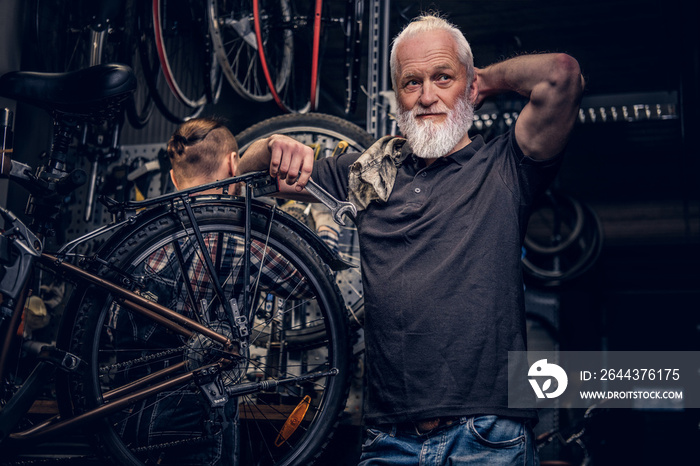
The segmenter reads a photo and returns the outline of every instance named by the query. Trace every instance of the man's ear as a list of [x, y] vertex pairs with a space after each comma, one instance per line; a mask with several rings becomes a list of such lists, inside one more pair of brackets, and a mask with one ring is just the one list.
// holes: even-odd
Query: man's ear
[[238, 153], [234, 151], [229, 154], [229, 168], [230, 176], [233, 176], [232, 177], [237, 175], [239, 159]]
[[175, 189], [179, 191], [179, 189], [177, 185], [177, 183], [174, 176], [173, 169], [170, 169], [169, 173], [170, 175], [171, 180], [175, 188]]
[[483, 102], [483, 99], [480, 99], [479, 86], [480, 82], [477, 68], [475, 68], [474, 73], [474, 77], [472, 81], [470, 86], [467, 91], [468, 93], [468, 98], [470, 102], [474, 105], [476, 109], [480, 108]]

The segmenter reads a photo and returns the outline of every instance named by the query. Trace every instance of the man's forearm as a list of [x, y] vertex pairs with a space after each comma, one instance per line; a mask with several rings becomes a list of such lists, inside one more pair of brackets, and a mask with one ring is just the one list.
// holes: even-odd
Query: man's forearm
[[252, 143], [240, 159], [238, 166], [238, 170], [239, 174], [242, 174], [254, 171], [268, 170], [270, 166], [270, 161], [271, 155], [268, 146], [267, 138], [256, 141]]

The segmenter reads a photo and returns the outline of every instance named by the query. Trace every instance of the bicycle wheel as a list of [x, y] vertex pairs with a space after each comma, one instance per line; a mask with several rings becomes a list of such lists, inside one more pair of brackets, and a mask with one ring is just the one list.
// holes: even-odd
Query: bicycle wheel
[[[150, 95], [159, 111], [168, 121], [178, 124], [200, 115], [207, 102], [207, 87], [209, 78], [206, 72], [209, 65], [201, 46], [201, 37], [197, 35], [198, 25], [191, 15], [190, 5], [184, 0], [172, 1], [168, 3], [163, 0], [146, 0], [141, 6], [143, 10], [139, 15], [139, 35], [141, 39], [139, 49], [139, 56]], [[179, 21], [179, 17], [190, 18]]]
[[[191, 203], [207, 250], [199, 249], [181, 205], [173, 211], [167, 206], [147, 213], [146, 217], [125, 232], [116, 233], [100, 254], [109, 266], [100, 268], [99, 275], [133, 285], [142, 296], [165, 305], [238, 343], [238, 355], [214, 380], [228, 390], [265, 381], [267, 388], [231, 397], [223, 408], [213, 409], [203, 394], [208, 382], [186, 383], [159, 392], [105, 419], [97, 432], [107, 457], [119, 464], [169, 464], [193, 461], [197, 464], [210, 464], [221, 443], [229, 456], [237, 443], [241, 456], [236, 464], [275, 465], [310, 465], [330, 440], [345, 402], [349, 382], [347, 320], [342, 310], [342, 299], [327, 268], [313, 249], [293, 229], [294, 220], [278, 210], [259, 206], [252, 213], [251, 305], [249, 347], [242, 346], [237, 329], [226, 318], [221, 301], [231, 299], [240, 305], [245, 281], [242, 264], [244, 204], [238, 201], [192, 199]], [[160, 369], [183, 366], [193, 371], [220, 357], [225, 348], [200, 334], [184, 337], [158, 323], [128, 311], [120, 302], [100, 289], [88, 288], [84, 293], [72, 333], [71, 349], [87, 362], [88, 370], [71, 383], [76, 407], [80, 411], [109, 404], [113, 391]], [[225, 297], [218, 298], [201, 266], [205, 254], [211, 258]], [[283, 380], [336, 369], [338, 373], [289, 383]], [[310, 330], [323, 332], [324, 338], [311, 341], [303, 336]], [[292, 414], [299, 425], [290, 429]]]
[[[316, 158], [336, 156], [348, 151], [363, 152], [375, 141], [368, 133], [358, 126], [336, 116], [316, 113], [290, 114], [274, 117], [258, 123], [236, 135], [241, 155], [243, 155], [248, 146], [257, 139], [264, 138], [273, 134], [284, 134], [312, 147], [316, 152]], [[351, 313], [351, 323], [358, 326], [363, 322], [364, 306], [357, 232], [353, 225], [348, 224], [340, 229], [339, 243], [341, 257], [357, 267], [337, 272], [337, 282], [342, 292], [345, 302]]]
[[153, 0], [154, 33], [162, 68], [169, 88], [179, 101], [191, 108], [199, 107], [206, 103], [206, 80], [203, 73], [209, 69], [206, 55], [202, 54], [204, 47], [201, 41], [201, 31], [197, 24], [196, 14], [189, 0]]
[[[248, 100], [264, 103], [273, 99], [261, 67], [256, 40], [252, 2], [236, 0], [207, 0], [207, 14], [210, 34], [216, 57], [228, 82], [237, 93]], [[275, 73], [272, 79], [278, 89], [284, 87], [289, 77], [294, 46], [291, 31], [281, 28], [281, 21], [291, 21], [290, 5], [288, 0], [270, 0], [261, 5], [261, 24], [265, 37], [264, 42], [279, 42], [279, 54], [276, 58]]]

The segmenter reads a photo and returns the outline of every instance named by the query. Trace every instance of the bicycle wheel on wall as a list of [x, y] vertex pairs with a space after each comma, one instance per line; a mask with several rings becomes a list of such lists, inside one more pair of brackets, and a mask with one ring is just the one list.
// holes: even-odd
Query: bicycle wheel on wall
[[[146, 218], [125, 232], [117, 233], [100, 255], [110, 266], [101, 268], [100, 275], [133, 285], [142, 296], [174, 309], [238, 343], [238, 354], [214, 381], [229, 390], [259, 382], [269, 383], [268, 388], [230, 398], [223, 408], [213, 410], [199, 387], [208, 387], [205, 381], [184, 383], [146, 398], [107, 418], [99, 430], [100, 444], [117, 464], [174, 464], [187, 460], [210, 465], [219, 453], [230, 456], [239, 450], [239, 464], [274, 465], [310, 465], [330, 439], [347, 396], [349, 346], [341, 297], [330, 273], [313, 249], [288, 225], [293, 221], [277, 210], [259, 206], [252, 215], [252, 242], [250, 335], [248, 347], [240, 343], [236, 326], [230, 324], [202, 266], [204, 254], [210, 255], [226, 299], [242, 305], [244, 224], [244, 203], [227, 200], [204, 202], [199, 198], [191, 201], [207, 250], [199, 250], [181, 205], [174, 214], [167, 208], [148, 213]], [[71, 349], [86, 361], [88, 370], [70, 384], [79, 411], [97, 407], [112, 400], [113, 391], [160, 369], [195, 370], [221, 357], [227, 351], [214, 341], [196, 333], [186, 337], [131, 312], [115, 298], [90, 287], [84, 293], [72, 333]], [[333, 370], [340, 373], [285, 384], [284, 379]], [[299, 426], [290, 429], [289, 416], [306, 408], [306, 414], [295, 415]], [[322, 334], [320, 338], [305, 338], [307, 332]]]
[[[217, 59], [221, 66], [223, 73], [231, 86], [239, 95], [251, 101], [262, 102], [270, 101], [272, 97], [260, 61], [256, 39], [252, 1], [232, 0], [207, 0], [207, 15], [212, 42]], [[261, 3], [260, 19], [265, 43], [272, 42], [278, 44], [278, 53], [273, 60], [275, 64], [272, 80], [279, 89], [285, 86], [290, 74], [294, 47], [291, 31], [282, 27], [282, 23], [291, 21], [291, 9], [289, 0], [267, 0]]]
[[205, 11], [197, 3], [186, 0], [144, 0], [142, 6], [146, 9], [139, 19], [140, 51], [140, 59], [150, 94], [158, 110], [168, 121], [178, 124], [200, 115], [208, 101], [207, 96], [212, 93], [218, 84], [211, 72], [213, 64], [212, 57], [206, 47], [206, 38], [203, 34], [202, 23]]
[[[317, 158], [336, 156], [348, 151], [362, 152], [375, 141], [369, 134], [357, 125], [335, 116], [318, 113], [290, 114], [274, 117], [258, 123], [236, 135], [241, 155], [253, 141], [275, 134], [284, 134], [314, 148]], [[339, 250], [341, 257], [357, 267], [337, 272], [337, 282], [347, 306], [351, 312], [351, 323], [359, 324], [363, 321], [364, 307], [357, 232], [353, 225], [349, 224], [340, 229]]]

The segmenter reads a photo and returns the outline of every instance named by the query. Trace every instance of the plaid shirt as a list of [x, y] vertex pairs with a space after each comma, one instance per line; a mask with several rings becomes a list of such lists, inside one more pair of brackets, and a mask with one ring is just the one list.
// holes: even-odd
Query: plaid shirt
[[[142, 284], [143, 296], [168, 307], [183, 315], [205, 322], [226, 319], [209, 278], [203, 256], [194, 239], [186, 238], [174, 243], [169, 243], [150, 254], [133, 273], [134, 278]], [[284, 299], [302, 299], [314, 296], [309, 285], [296, 268], [286, 259], [268, 246], [256, 240], [252, 240], [250, 273], [251, 291], [272, 293]], [[219, 274], [218, 279], [226, 299], [236, 298], [239, 308], [243, 313], [244, 267], [244, 241], [240, 236], [222, 232], [209, 232], [203, 234], [206, 247], [214, 265]], [[125, 324], [131, 326], [131, 337], [135, 340], [148, 340], [157, 325], [130, 312], [124, 313], [116, 305], [112, 313], [110, 326], [123, 332]], [[250, 299], [255, 299], [251, 292]], [[129, 323], [124, 322], [126, 316]]]

